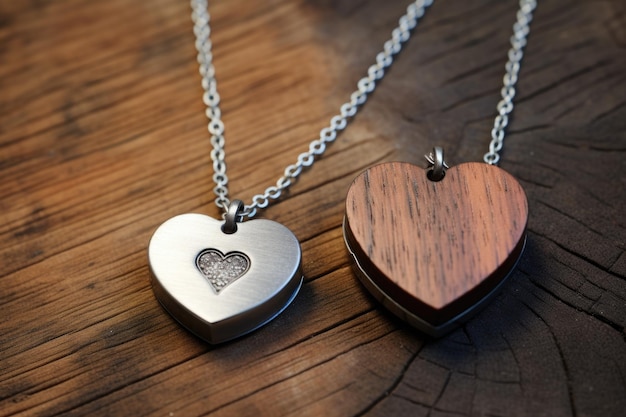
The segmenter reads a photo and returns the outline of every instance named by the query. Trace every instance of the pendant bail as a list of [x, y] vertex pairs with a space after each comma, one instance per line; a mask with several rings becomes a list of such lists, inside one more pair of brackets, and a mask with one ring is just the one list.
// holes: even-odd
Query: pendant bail
[[239, 218], [241, 218], [240, 214], [244, 207], [244, 203], [240, 200], [236, 199], [231, 201], [225, 214], [225, 222], [222, 227], [222, 231], [227, 234], [234, 234], [237, 230], [237, 223]]
[[425, 157], [429, 163], [429, 170], [427, 174], [428, 178], [432, 181], [439, 181], [444, 178], [445, 174], [445, 170], [449, 168], [447, 164], [444, 159], [443, 152], [443, 147], [435, 146], [432, 151], [429, 155], [425, 155]]

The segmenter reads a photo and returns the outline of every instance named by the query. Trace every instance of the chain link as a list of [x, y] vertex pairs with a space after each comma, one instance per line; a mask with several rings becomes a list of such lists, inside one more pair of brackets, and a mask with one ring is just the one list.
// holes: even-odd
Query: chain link
[[[340, 106], [340, 112], [331, 118], [329, 125], [321, 130], [318, 138], [310, 142], [308, 151], [301, 153], [294, 164], [287, 166], [275, 185], [268, 187], [263, 193], [253, 196], [251, 205], [245, 205], [241, 213], [242, 218], [251, 218], [256, 215], [257, 210], [267, 207], [271, 201], [279, 198], [284, 190], [291, 186], [304, 169], [313, 165], [316, 158], [325, 152], [327, 145], [335, 141], [339, 132], [345, 129], [348, 123], [356, 114], [376, 87], [376, 82], [383, 78], [386, 70], [393, 62], [394, 58], [400, 51], [403, 45], [410, 37], [419, 20], [434, 0], [416, 0], [408, 6], [405, 14], [399, 20], [399, 24], [392, 32], [392, 37], [384, 43], [383, 49], [376, 57], [376, 63], [368, 68], [367, 75], [358, 81], [357, 88], [350, 96], [350, 100]], [[216, 205], [226, 211], [230, 203], [228, 195], [228, 177], [226, 173], [224, 127], [221, 117], [220, 102], [213, 63], [210, 22], [206, 0], [191, 0], [192, 17], [196, 39], [197, 58], [204, 91], [203, 100], [207, 107], [206, 114], [209, 120], [208, 127], [213, 148], [211, 155], [214, 171], [213, 180], [216, 184], [213, 190], [216, 196]]]
[[[350, 120], [354, 117], [376, 87], [376, 83], [385, 75], [386, 69], [392, 65], [394, 58], [400, 51], [403, 45], [410, 37], [419, 20], [434, 0], [416, 0], [408, 6], [406, 14], [399, 19], [399, 24], [392, 32], [392, 37], [384, 43], [383, 50], [376, 55], [376, 63], [368, 68], [367, 75], [358, 81], [357, 88], [350, 96], [349, 100], [340, 106], [340, 112], [331, 118], [328, 126], [321, 129], [319, 137], [310, 143], [308, 151], [301, 153], [294, 164], [288, 165], [275, 185], [270, 186], [263, 193], [253, 196], [251, 204], [245, 205], [241, 213], [242, 219], [255, 217], [258, 209], [264, 209], [294, 183], [304, 169], [314, 164], [316, 158], [324, 153], [328, 144], [334, 142], [338, 134], [345, 129]], [[196, 39], [197, 58], [204, 91], [203, 100], [207, 107], [206, 115], [209, 120], [208, 130], [211, 135], [214, 189], [216, 205], [226, 211], [230, 204], [228, 185], [228, 176], [226, 175], [224, 125], [221, 119], [220, 101], [213, 63], [210, 21], [207, 0], [191, 0], [192, 17]], [[496, 166], [499, 161], [509, 117], [514, 107], [513, 100], [515, 96], [523, 50], [526, 45], [533, 13], [537, 5], [537, 0], [520, 0], [509, 49], [501, 93], [502, 98], [497, 105], [498, 114], [494, 120], [489, 151], [484, 156], [484, 162]]]
[[502, 151], [506, 128], [509, 122], [509, 116], [513, 110], [514, 106], [513, 102], [516, 92], [515, 86], [518, 80], [520, 65], [523, 55], [523, 50], [526, 45], [532, 19], [532, 14], [537, 5], [536, 0], [519, 0], [519, 9], [516, 16], [517, 20], [513, 26], [513, 35], [510, 39], [511, 47], [508, 52], [508, 60], [505, 66], [506, 73], [503, 78], [503, 86], [501, 90], [501, 99], [497, 105], [498, 114], [495, 119], [493, 128], [491, 132], [492, 139], [489, 146], [489, 151], [484, 156], [484, 162], [493, 165], [497, 165], [500, 159], [499, 151]]

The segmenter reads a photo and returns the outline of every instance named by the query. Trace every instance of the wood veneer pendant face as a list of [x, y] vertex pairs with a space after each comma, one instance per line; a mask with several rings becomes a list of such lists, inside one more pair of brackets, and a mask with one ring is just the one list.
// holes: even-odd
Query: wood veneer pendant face
[[433, 336], [441, 336], [464, 321], [494, 294], [514, 267], [523, 250], [528, 214], [527, 200], [521, 185], [509, 174], [500, 168], [483, 163], [464, 163], [447, 170], [443, 179], [437, 182], [428, 179], [426, 170], [408, 163], [394, 162], [371, 167], [356, 178], [348, 191], [343, 229], [346, 243], [353, 257], [357, 274], [367, 289], [391, 311], [412, 325]]

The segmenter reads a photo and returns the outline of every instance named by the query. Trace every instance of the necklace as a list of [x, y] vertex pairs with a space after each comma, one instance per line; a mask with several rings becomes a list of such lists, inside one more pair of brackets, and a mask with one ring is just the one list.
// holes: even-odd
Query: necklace
[[175, 319], [190, 331], [210, 343], [220, 343], [236, 338], [252, 331], [271, 320], [286, 308], [297, 294], [302, 283], [301, 260], [301, 249], [298, 241], [291, 231], [279, 223], [264, 219], [252, 219], [259, 209], [265, 208], [293, 183], [306, 167], [313, 165], [316, 157], [323, 154], [328, 143], [332, 143], [365, 101], [401, 49], [432, 0], [418, 0], [410, 4], [383, 49], [376, 57], [376, 63], [368, 68], [368, 75], [357, 83], [358, 88], [340, 108], [340, 113], [331, 118], [329, 126], [322, 129], [319, 138], [311, 142], [308, 151], [300, 154], [294, 164], [287, 166], [282, 177], [262, 194], [254, 196], [251, 204], [245, 206], [241, 200], [229, 200], [224, 148], [225, 139], [211, 49], [209, 16], [206, 0], [191, 0], [192, 17], [204, 92], [203, 100], [207, 107], [208, 129], [211, 136], [215, 204], [225, 212], [223, 221], [199, 214], [191, 213], [175, 216], [158, 227], [151, 238], [148, 249], [148, 259], [152, 275], [152, 286], [158, 300]]
[[393, 313], [415, 327], [435, 337], [443, 335], [467, 319], [494, 296], [515, 266], [525, 246], [528, 205], [524, 191], [514, 177], [496, 166], [499, 160], [509, 116], [513, 109], [515, 88], [536, 0], [520, 0], [502, 88], [488, 152], [484, 156], [484, 163], [470, 162], [447, 168], [441, 148], [436, 147], [427, 158], [430, 166], [425, 170], [408, 163], [394, 162], [381, 164], [367, 169], [355, 179], [348, 191], [343, 228], [345, 241], [354, 261], [355, 271], [366, 288]]

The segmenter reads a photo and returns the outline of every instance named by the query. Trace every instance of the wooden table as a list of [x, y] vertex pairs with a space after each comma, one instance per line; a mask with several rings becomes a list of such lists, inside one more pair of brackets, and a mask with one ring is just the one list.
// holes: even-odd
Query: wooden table
[[[536, 12], [501, 166], [520, 180], [528, 195], [530, 210], [527, 248], [516, 270], [496, 300], [463, 327], [438, 340], [429, 339], [388, 314], [364, 290], [351, 269], [341, 230], [346, 191], [355, 175], [376, 162], [398, 160], [423, 165], [423, 155], [435, 145], [444, 146], [450, 164], [481, 160], [489, 142], [516, 5], [514, 1], [438, 1], [427, 13], [406, 48], [363, 109], [321, 159], [282, 198], [259, 215], [288, 225], [302, 243], [305, 283], [294, 303], [277, 319], [251, 335], [223, 345], [209, 346], [180, 327], [159, 305], [151, 290], [146, 250], [151, 233], [167, 218], [188, 211], [220, 216], [213, 202], [210, 149], [187, 1], [65, 0], [46, 2], [0, 1], [0, 415], [211, 416], [622, 416], [626, 407], [626, 222], [626, 53], [626, 7], [622, 1], [542, 0]], [[405, 5], [400, 1], [228, 1], [212, 2], [214, 54], [227, 138], [226, 150], [231, 194], [246, 201], [275, 182], [348, 98], [389, 35]]]

